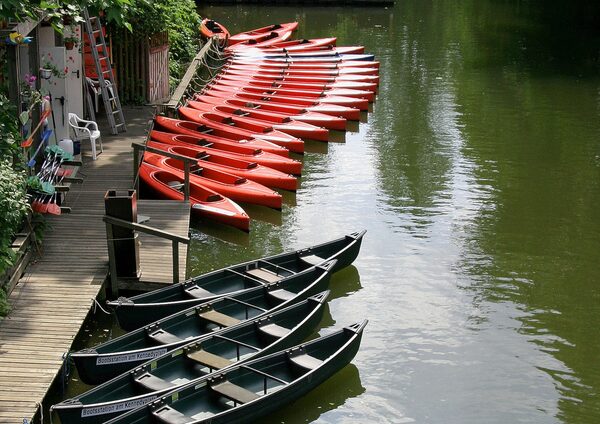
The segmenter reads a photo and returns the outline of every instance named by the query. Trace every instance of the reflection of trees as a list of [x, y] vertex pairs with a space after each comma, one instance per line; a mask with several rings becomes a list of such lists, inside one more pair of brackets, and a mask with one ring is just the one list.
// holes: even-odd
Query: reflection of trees
[[[589, 360], [600, 351], [598, 334], [600, 290], [597, 285], [600, 256], [600, 173], [597, 157], [600, 150], [598, 118], [598, 64], [590, 61], [599, 48], [587, 42], [590, 32], [579, 24], [588, 19], [551, 10], [536, 3], [540, 7], [480, 12], [468, 39], [458, 40], [464, 64], [454, 78], [457, 100], [461, 107], [465, 148], [462, 154], [476, 164], [474, 177], [482, 186], [491, 185], [488, 202], [494, 205], [477, 216], [465, 237], [466, 250], [461, 268], [478, 281], [479, 296], [490, 301], [510, 301], [522, 306], [524, 314], [520, 331], [566, 366], [565, 370], [546, 369], [563, 395], [559, 407], [566, 422], [586, 422], [600, 413], [600, 400], [595, 394], [600, 386], [600, 375], [594, 362]], [[574, 7], [588, 7], [584, 1]]]

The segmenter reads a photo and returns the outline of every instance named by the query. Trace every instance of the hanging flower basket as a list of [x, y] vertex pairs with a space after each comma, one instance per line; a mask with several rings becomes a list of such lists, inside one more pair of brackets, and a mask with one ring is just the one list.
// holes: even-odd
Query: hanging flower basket
[[52, 75], [52, 69], [42, 68], [40, 68], [40, 77], [43, 79], [50, 79]]
[[66, 51], [67, 50], [72, 50], [74, 48], [75, 44], [73, 41], [65, 41], [64, 43]]

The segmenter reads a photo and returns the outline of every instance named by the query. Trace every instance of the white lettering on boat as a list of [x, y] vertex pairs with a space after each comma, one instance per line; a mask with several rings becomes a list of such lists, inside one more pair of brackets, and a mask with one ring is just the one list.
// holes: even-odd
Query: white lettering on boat
[[122, 363], [138, 361], [144, 361], [152, 359], [162, 355], [166, 353], [168, 349], [166, 348], [157, 349], [148, 351], [112, 356], [102, 356], [97, 358], [96, 365], [109, 365], [118, 363]]
[[158, 397], [155, 395], [143, 398], [109, 405], [88, 408], [84, 407], [82, 411], [81, 417], [88, 417], [100, 415], [110, 414], [118, 412], [122, 412], [142, 406], [156, 399]]

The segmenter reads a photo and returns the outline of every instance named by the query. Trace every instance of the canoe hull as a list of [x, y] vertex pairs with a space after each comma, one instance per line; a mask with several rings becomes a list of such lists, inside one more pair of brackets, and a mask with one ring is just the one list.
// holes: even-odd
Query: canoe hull
[[[214, 332], [214, 326], [207, 325], [199, 316], [201, 312], [209, 309], [228, 313], [242, 323], [248, 319], [256, 319], [304, 300], [328, 289], [334, 261], [323, 266], [313, 267], [283, 280], [277, 285], [261, 285], [233, 293], [226, 297], [218, 296], [211, 299], [206, 298], [185, 309], [163, 308], [157, 312], [165, 312], [164, 317], [155, 322], [149, 321], [160, 317], [159, 313], [150, 317], [135, 316], [123, 326], [123, 321], [119, 321], [120, 325], [130, 332], [89, 349], [82, 350], [71, 354], [78, 371], [81, 380], [88, 384], [98, 384], [103, 383], [149, 360], [154, 359], [182, 346]], [[155, 330], [185, 336], [164, 344], [156, 344], [155, 339], [148, 338]], [[285, 300], [272, 294], [280, 289], [290, 291], [294, 296]], [[255, 305], [249, 308], [243, 305]], [[229, 325], [220, 325], [221, 328]], [[149, 312], [147, 307], [144, 312]], [[122, 318], [122, 314], [116, 316]]]
[[[313, 332], [321, 320], [328, 295], [326, 291], [297, 304], [270, 314], [268, 320], [261, 318], [249, 321], [234, 328], [228, 328], [201, 338], [174, 351], [161, 356], [136, 367], [135, 375], [146, 375], [150, 378], [154, 377], [164, 385], [171, 384], [163, 389], [154, 390], [150, 387], [140, 386], [129, 373], [124, 373], [72, 399], [65, 400], [51, 408], [59, 415], [62, 423], [71, 423], [100, 424], [125, 412], [150, 402], [162, 394], [184, 384], [183, 382], [206, 376], [207, 373], [197, 368], [195, 361], [187, 356], [187, 353], [197, 351], [200, 346], [231, 361], [231, 365], [257, 358], [300, 343]], [[245, 355], [241, 358], [236, 358], [234, 352], [226, 348], [229, 344], [218, 338], [223, 337], [236, 341], [252, 341], [252, 345], [259, 350], [249, 356]], [[271, 336], [261, 332], [260, 326], [266, 322], [287, 328], [289, 332]], [[222, 367], [212, 373], [220, 372], [228, 367]], [[169, 378], [164, 380], [161, 376]]]
[[[148, 143], [148, 147], [156, 148], [163, 151], [181, 155], [192, 158], [198, 159], [198, 164], [203, 167], [230, 173], [250, 180], [255, 181], [268, 187], [278, 188], [291, 191], [297, 190], [297, 179], [293, 176], [259, 164], [225, 157], [220, 157], [204, 149], [196, 149], [189, 147], [159, 143], [152, 140], [152, 134], [151, 139]], [[208, 154], [209, 158], [204, 157], [204, 153]]]
[[275, 264], [297, 272], [312, 265], [306, 260], [315, 256], [323, 261], [336, 260], [332, 273], [350, 265], [356, 258], [360, 251], [362, 240], [366, 231], [362, 231], [349, 234], [337, 239], [310, 247], [242, 263], [201, 275], [180, 283], [129, 298], [122, 298], [108, 303], [113, 309], [122, 328], [129, 330], [136, 329], [151, 322], [152, 318], [156, 319], [166, 316], [201, 303], [206, 299], [194, 299], [187, 296], [185, 289], [199, 281], [213, 281], [226, 270], [242, 270], [257, 267], [261, 260]]

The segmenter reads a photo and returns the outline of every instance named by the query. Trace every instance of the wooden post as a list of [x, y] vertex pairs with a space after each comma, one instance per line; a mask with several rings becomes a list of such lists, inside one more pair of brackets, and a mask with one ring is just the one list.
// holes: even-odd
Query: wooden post
[[173, 271], [173, 281], [175, 284], [179, 283], [179, 244], [176, 240], [172, 240], [172, 249]]
[[[139, 143], [131, 143], [134, 150], [134, 175], [137, 175], [139, 160], [139, 151], [142, 150], [172, 158], [184, 162], [184, 201], [189, 201], [190, 195], [190, 182], [191, 164], [197, 161], [195, 159], [185, 156], [164, 151], [143, 145]], [[139, 193], [139, 178], [136, 179], [136, 193]]]
[[184, 160], [184, 201], [189, 201], [190, 195], [190, 161], [186, 160], [185, 162]]
[[133, 170], [134, 184], [134, 188], [136, 192], [136, 198], [139, 199], [139, 171], [140, 157], [139, 152], [140, 148], [138, 144], [134, 143], [133, 142], [132, 148], [133, 146]]
[[116, 260], [115, 255], [114, 240], [113, 225], [105, 221], [107, 238], [108, 252], [109, 262], [110, 280], [111, 296], [116, 297], [118, 296], [118, 281], [116, 267]]

